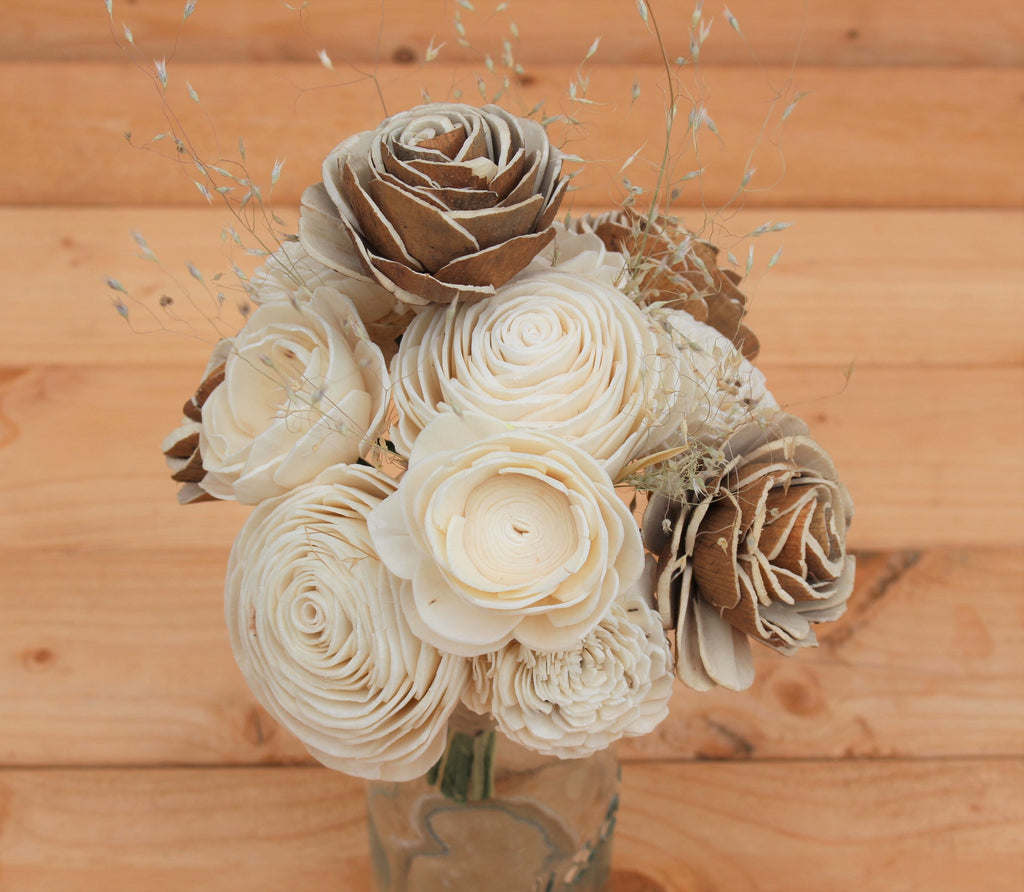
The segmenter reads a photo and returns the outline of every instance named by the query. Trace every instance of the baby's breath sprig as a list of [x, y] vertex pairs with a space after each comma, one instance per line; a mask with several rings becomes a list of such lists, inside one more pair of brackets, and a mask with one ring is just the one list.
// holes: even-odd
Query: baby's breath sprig
[[657, 452], [631, 462], [624, 468], [615, 485], [629, 487], [638, 491], [654, 495], [659, 495], [673, 501], [686, 502], [705, 494], [709, 483], [725, 465], [725, 457], [720, 449], [692, 439], [683, 445]]

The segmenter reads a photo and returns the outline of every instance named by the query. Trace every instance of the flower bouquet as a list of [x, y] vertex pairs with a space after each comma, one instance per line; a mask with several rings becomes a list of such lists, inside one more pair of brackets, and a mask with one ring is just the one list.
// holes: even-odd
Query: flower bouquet
[[[854, 560], [844, 550], [853, 505], [831, 462], [800, 420], [782, 410], [765, 385], [738, 275], [718, 264], [718, 249], [668, 214], [627, 201], [607, 215], [557, 218], [570, 180], [542, 124], [493, 105], [430, 102], [344, 139], [324, 159], [321, 180], [304, 191], [298, 227], [247, 282], [253, 309], [239, 333], [218, 343], [180, 424], [163, 446], [183, 503], [224, 498], [255, 506], [234, 543], [227, 572], [226, 615], [234, 655], [257, 700], [325, 766], [371, 780], [371, 833], [381, 889], [440, 888], [438, 854], [462, 857], [449, 840], [478, 832], [464, 857], [494, 859], [516, 824], [537, 831], [512, 857], [524, 863], [539, 851], [522, 889], [603, 889], [616, 797], [607, 748], [619, 738], [648, 734], [667, 716], [675, 677], [697, 691], [752, 684], [751, 640], [787, 655], [815, 643], [814, 625], [840, 616], [853, 587]], [[444, 867], [459, 888], [489, 889], [477, 868]], [[573, 817], [534, 800], [545, 792], [563, 800], [589, 800]], [[445, 824], [476, 807], [469, 825]], [[577, 770], [561, 787], [552, 770]], [[501, 746], [513, 767], [502, 780]], [[521, 888], [504, 874], [495, 888]], [[395, 808], [414, 814], [399, 828]], [[562, 861], [550, 853], [565, 838]]]

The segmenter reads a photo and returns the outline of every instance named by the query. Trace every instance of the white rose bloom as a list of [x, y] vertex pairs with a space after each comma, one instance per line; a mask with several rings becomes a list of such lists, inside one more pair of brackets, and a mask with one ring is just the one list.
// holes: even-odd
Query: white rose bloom
[[311, 257], [298, 241], [283, 241], [278, 250], [266, 256], [264, 265], [256, 269], [250, 279], [250, 297], [258, 305], [275, 301], [293, 302], [310, 298], [317, 287], [327, 287], [342, 291], [348, 283], [355, 281], [354, 277], [333, 270]]
[[554, 223], [555, 239], [527, 267], [526, 273], [553, 269], [587, 277], [618, 288], [628, 280], [627, 259], [624, 254], [608, 250], [601, 239], [593, 232], [576, 232], [559, 223]]
[[317, 289], [309, 300], [295, 305], [278, 301], [260, 306], [235, 338], [226, 363], [224, 380], [203, 404], [199, 447], [206, 474], [200, 485], [213, 496], [252, 504], [284, 493], [308, 481], [330, 465], [353, 462], [367, 453], [384, 427], [388, 381], [384, 356], [370, 340], [350, 300], [327, 289]]
[[284, 241], [278, 250], [267, 257], [264, 265], [257, 269], [251, 278], [249, 295], [257, 306], [281, 300], [292, 304], [310, 299], [318, 288], [330, 289], [330, 294], [343, 295], [352, 301], [371, 337], [376, 341], [385, 341], [395, 337], [408, 322], [409, 307], [395, 298], [391, 293], [369, 278], [350, 272], [339, 272], [313, 259], [299, 241]]
[[642, 583], [617, 600], [601, 623], [573, 647], [554, 653], [536, 653], [521, 644], [513, 642], [498, 652], [477, 658], [465, 698], [468, 706], [482, 713], [491, 712], [499, 729], [510, 739], [530, 749], [563, 758], [580, 758], [599, 751], [624, 736], [639, 736], [651, 732], [668, 714], [668, 703], [673, 690], [673, 663], [659, 614], [648, 605], [653, 578], [645, 572]]
[[403, 591], [409, 624], [420, 637], [442, 650], [473, 657], [498, 648], [515, 639], [537, 652], [571, 648], [601, 621], [617, 594], [633, 583], [643, 570], [644, 556], [636, 522], [615, 491], [611, 479], [593, 458], [576, 446], [545, 433], [516, 428], [486, 416], [442, 414], [418, 436], [397, 492], [373, 511], [369, 524], [375, 547], [389, 570], [410, 583]]
[[374, 551], [365, 523], [369, 513], [395, 486], [379, 471], [359, 466], [341, 466], [327, 471], [313, 483], [278, 499], [260, 504], [248, 519], [231, 551], [226, 584], [226, 617], [235, 658], [256, 698], [276, 719], [298, 737], [313, 756], [328, 767], [361, 777], [400, 781], [420, 776], [442, 755], [446, 739], [446, 725], [469, 675], [467, 660], [441, 654], [411, 633], [394, 589], [400, 583], [386, 571]]
[[699, 322], [683, 310], [660, 310], [652, 312], [652, 317], [660, 321], [672, 339], [678, 351], [681, 381], [677, 408], [684, 417], [685, 425], [680, 440], [695, 439], [710, 444], [718, 443], [739, 426], [760, 416], [772, 414], [780, 408], [767, 387], [764, 374], [743, 356], [730, 339], [707, 324]]
[[479, 412], [510, 423], [547, 432], [571, 442], [599, 460], [612, 477], [633, 457], [659, 442], [679, 423], [673, 413], [679, 385], [676, 352], [662, 328], [652, 324], [638, 307], [615, 288], [596, 280], [555, 270], [527, 272], [499, 290], [491, 299], [473, 304], [425, 309], [411, 324], [392, 363], [393, 397], [398, 419], [391, 433], [398, 451], [408, 455], [423, 428], [441, 412]]

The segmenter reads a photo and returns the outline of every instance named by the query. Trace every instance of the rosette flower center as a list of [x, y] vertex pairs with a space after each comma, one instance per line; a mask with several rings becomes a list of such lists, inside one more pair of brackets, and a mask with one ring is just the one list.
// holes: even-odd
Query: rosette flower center
[[294, 618], [295, 626], [307, 635], [314, 636], [318, 642], [322, 640], [322, 636], [325, 626], [325, 615], [322, 607], [312, 595], [307, 595], [304, 599], [295, 602]]
[[491, 582], [518, 587], [549, 577], [556, 584], [580, 567], [589, 537], [583, 513], [574, 507], [565, 490], [556, 489], [550, 482], [518, 474], [511, 474], [486, 481], [470, 493], [458, 522], [463, 531], [462, 548], [480, 577], [490, 578]]
[[561, 319], [551, 312], [532, 311], [513, 315], [505, 327], [496, 326], [493, 332], [492, 342], [496, 352], [503, 358], [524, 362], [528, 362], [545, 348], [561, 339], [567, 332]]

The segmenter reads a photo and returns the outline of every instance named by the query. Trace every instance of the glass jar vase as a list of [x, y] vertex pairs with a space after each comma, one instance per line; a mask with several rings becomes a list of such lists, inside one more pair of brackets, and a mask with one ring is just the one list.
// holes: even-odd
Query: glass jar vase
[[370, 846], [378, 892], [602, 892], [606, 889], [611, 868], [612, 837], [618, 804], [619, 764], [611, 749], [584, 758], [563, 760], [529, 751], [504, 738], [487, 720], [462, 715], [449, 730], [448, 748], [440, 763], [425, 776], [409, 782], [369, 782], [367, 796]]

